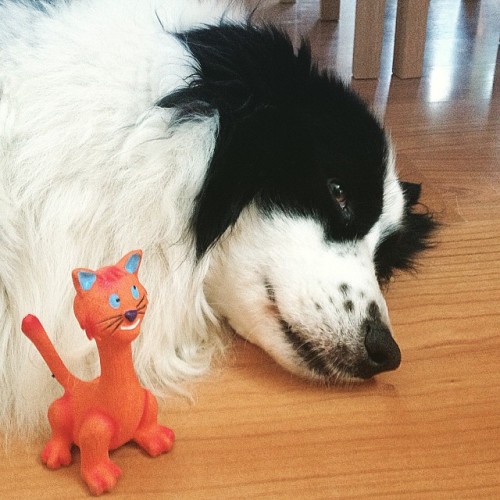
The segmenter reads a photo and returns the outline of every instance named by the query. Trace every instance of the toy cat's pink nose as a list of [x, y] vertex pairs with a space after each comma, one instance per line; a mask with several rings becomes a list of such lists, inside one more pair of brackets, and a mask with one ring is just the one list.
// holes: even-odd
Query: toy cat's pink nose
[[137, 310], [129, 310], [124, 313], [125, 318], [129, 321], [132, 322], [133, 322], [137, 316], [138, 312]]

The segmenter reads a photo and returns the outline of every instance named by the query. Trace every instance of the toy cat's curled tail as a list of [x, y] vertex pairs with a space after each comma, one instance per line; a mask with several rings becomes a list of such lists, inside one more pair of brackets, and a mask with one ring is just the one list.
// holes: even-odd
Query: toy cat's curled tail
[[25, 317], [22, 322], [21, 328], [24, 334], [33, 342], [57, 380], [61, 384], [65, 390], [70, 389], [76, 384], [79, 379], [72, 375], [61, 359], [54, 346], [38, 318], [30, 314]]

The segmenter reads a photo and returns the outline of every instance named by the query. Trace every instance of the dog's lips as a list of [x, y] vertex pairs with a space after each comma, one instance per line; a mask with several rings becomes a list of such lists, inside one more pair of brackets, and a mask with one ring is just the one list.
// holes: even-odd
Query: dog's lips
[[266, 293], [269, 300], [266, 306], [267, 311], [274, 317], [279, 324], [280, 328], [288, 342], [293, 346], [297, 355], [307, 368], [317, 378], [327, 383], [334, 382], [361, 382], [363, 379], [355, 375], [350, 367], [337, 356], [330, 356], [312, 341], [307, 339], [305, 335], [298, 331], [290, 324], [285, 320], [277, 304], [275, 291], [269, 280], [265, 279], [265, 283]]
[[275, 290], [268, 278], [264, 280], [268, 300], [266, 307], [270, 314], [275, 317], [280, 326], [280, 328], [288, 342], [292, 345], [300, 358], [307, 366], [310, 370], [320, 377], [329, 379], [332, 375], [332, 371], [323, 353], [316, 347], [312, 341], [305, 339], [303, 335], [295, 330], [284, 318], [277, 304]]

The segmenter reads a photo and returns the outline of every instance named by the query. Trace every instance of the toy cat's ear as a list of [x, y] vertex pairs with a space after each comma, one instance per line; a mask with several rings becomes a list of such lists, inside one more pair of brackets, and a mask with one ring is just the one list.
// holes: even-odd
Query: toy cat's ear
[[142, 260], [142, 250], [135, 250], [127, 254], [121, 259], [117, 265], [119, 267], [123, 267], [128, 273], [133, 274], [137, 274], [140, 265]]
[[90, 290], [95, 282], [97, 277], [95, 272], [91, 270], [87, 269], [75, 269], [72, 273], [72, 277], [74, 286], [77, 292], [86, 291]]

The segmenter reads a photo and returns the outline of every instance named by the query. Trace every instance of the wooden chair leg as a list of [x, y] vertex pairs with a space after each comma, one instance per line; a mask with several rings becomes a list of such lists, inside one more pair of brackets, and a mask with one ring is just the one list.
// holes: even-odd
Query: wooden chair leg
[[400, 78], [416, 78], [421, 77], [425, 44], [427, 20], [429, 5], [429, 0], [398, 0], [393, 67], [393, 73]]
[[357, 79], [362, 79], [377, 78], [379, 75], [382, 44], [384, 27], [385, 0], [357, 0], [355, 18], [355, 31], [353, 61], [353, 77]]
[[326, 21], [336, 21], [339, 19], [340, 7], [340, 0], [320, 0], [320, 16], [321, 20]]

